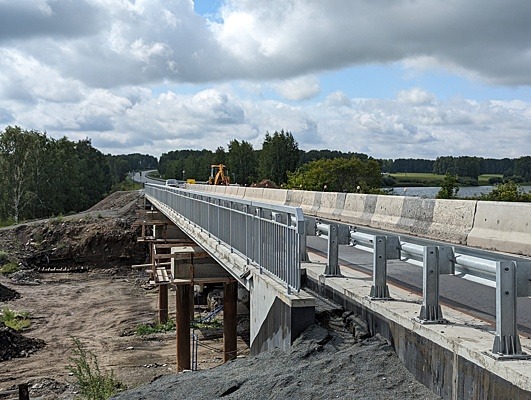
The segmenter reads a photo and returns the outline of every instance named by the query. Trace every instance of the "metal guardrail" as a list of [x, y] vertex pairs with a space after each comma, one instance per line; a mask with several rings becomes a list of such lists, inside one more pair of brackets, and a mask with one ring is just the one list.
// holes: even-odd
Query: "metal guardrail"
[[326, 236], [328, 240], [328, 261], [324, 275], [331, 276], [341, 276], [337, 258], [339, 244], [349, 244], [373, 253], [373, 281], [369, 297], [373, 300], [391, 300], [387, 283], [387, 260], [395, 259], [423, 265], [423, 303], [417, 321], [427, 324], [445, 323], [439, 301], [439, 275], [450, 274], [496, 288], [496, 332], [491, 355], [498, 359], [526, 359], [531, 357], [522, 352], [516, 324], [517, 298], [531, 296], [531, 261], [502, 261], [462, 254], [452, 246], [424, 246], [404, 241], [397, 235], [375, 235], [359, 232], [354, 228], [336, 224], [325, 224], [317, 220], [315, 224], [315, 233], [319, 236]]
[[166, 205], [189, 222], [200, 228], [219, 243], [227, 246], [230, 250], [242, 256], [248, 264], [253, 263], [258, 267], [261, 273], [266, 272], [287, 286], [287, 292], [299, 291], [301, 286], [301, 258], [305, 251], [305, 225], [303, 213], [300, 208], [268, 204], [165, 186], [145, 184], [145, 193]]

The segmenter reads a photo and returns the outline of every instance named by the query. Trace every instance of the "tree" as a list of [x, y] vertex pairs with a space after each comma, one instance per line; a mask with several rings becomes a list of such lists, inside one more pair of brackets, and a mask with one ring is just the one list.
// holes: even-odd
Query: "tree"
[[2, 189], [3, 215], [3, 219], [12, 219], [16, 224], [20, 220], [24, 212], [38, 196], [35, 190], [35, 180], [38, 175], [36, 171], [42, 159], [43, 150], [38, 148], [46, 141], [45, 135], [34, 131], [26, 131], [17, 126], [13, 127], [8, 126], [0, 136], [0, 172]]
[[437, 199], [452, 199], [456, 198], [459, 190], [458, 182], [459, 180], [458, 176], [450, 173], [446, 173], [442, 183], [441, 188], [436, 196]]
[[322, 159], [313, 161], [301, 167], [294, 173], [289, 173], [288, 187], [295, 188], [301, 188], [307, 190], [325, 190], [337, 192], [362, 192], [367, 193], [379, 189], [381, 185], [381, 178], [380, 165], [377, 161], [372, 159], [365, 162], [355, 157], [348, 159], [341, 158], [331, 159]]
[[280, 132], [275, 131], [272, 136], [267, 132], [263, 143], [259, 158], [259, 174], [261, 179], [269, 179], [280, 185], [287, 182], [288, 177], [287, 172], [294, 172], [297, 167], [299, 158], [299, 153], [298, 144], [291, 133], [282, 131]]
[[228, 166], [229, 172], [235, 179], [235, 183], [239, 183], [243, 185], [248, 185], [255, 181], [257, 168], [256, 161], [256, 156], [252, 146], [249, 142], [243, 141], [241, 143], [235, 139], [229, 143], [228, 150]]

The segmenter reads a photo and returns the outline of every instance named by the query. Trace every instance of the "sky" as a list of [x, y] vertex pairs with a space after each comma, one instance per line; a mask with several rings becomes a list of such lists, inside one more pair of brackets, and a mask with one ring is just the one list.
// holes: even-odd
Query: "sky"
[[495, 158], [531, 156], [531, 1], [523, 0], [196, 0], [0, 0], [0, 129], [16, 125], [24, 129], [41, 131], [56, 139], [66, 136], [71, 140], [91, 139], [94, 146], [106, 154], [161, 154], [172, 150], [228, 148], [230, 140], [247, 141], [260, 150], [266, 132], [291, 131], [301, 150], [325, 149], [364, 153], [375, 158], [435, 158], [441, 156], [473, 156]]

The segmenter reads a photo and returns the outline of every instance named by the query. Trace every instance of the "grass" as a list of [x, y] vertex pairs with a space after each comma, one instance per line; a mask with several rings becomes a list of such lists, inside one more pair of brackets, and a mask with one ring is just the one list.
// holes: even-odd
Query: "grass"
[[0, 274], [7, 275], [11, 274], [15, 272], [19, 271], [19, 267], [18, 267], [17, 263], [13, 262], [8, 262], [0, 267]]
[[[394, 178], [395, 178], [399, 186], [403, 183], [414, 183], [416, 182], [422, 185], [427, 185], [440, 186], [444, 179], [445, 175], [440, 175], [432, 173], [409, 173], [399, 172], [390, 174]], [[478, 177], [478, 185], [489, 185], [489, 179], [494, 177], [501, 178], [504, 176], [500, 174], [483, 174]]]
[[16, 331], [20, 331], [27, 328], [31, 325], [28, 312], [18, 312], [4, 307], [0, 315], [0, 321], [6, 326]]
[[145, 324], [138, 326], [135, 330], [135, 334], [140, 336], [152, 334], [157, 333], [163, 333], [175, 330], [175, 324], [173, 320], [169, 320], [164, 324], [159, 323], [155, 324]]
[[101, 400], [108, 399], [116, 394], [120, 391], [126, 388], [125, 385], [115, 378], [112, 370], [109, 372], [102, 372], [95, 354], [85, 348], [82, 344], [79, 339], [73, 338], [74, 346], [72, 351], [74, 355], [68, 359], [73, 363], [67, 366], [67, 370], [75, 377], [81, 398], [89, 400]]

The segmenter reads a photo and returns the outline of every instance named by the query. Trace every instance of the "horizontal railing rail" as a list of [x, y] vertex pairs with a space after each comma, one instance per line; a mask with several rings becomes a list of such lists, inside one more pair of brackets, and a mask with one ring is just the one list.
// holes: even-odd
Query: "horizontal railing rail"
[[145, 184], [145, 196], [151, 197], [164, 204], [187, 221], [198, 227], [219, 243], [224, 245], [245, 259], [248, 264], [252, 263], [258, 267], [261, 273], [265, 272], [274, 277], [286, 286], [288, 292], [301, 290], [301, 255], [305, 253], [305, 223], [301, 208], [278, 205], [273, 205], [230, 197], [159, 185]]
[[439, 275], [450, 274], [495, 288], [496, 292], [496, 333], [491, 354], [497, 358], [530, 358], [522, 352], [517, 331], [516, 317], [517, 297], [531, 296], [531, 262], [521, 260], [493, 259], [491, 254], [480, 257], [464, 254], [454, 246], [422, 245], [410, 242], [397, 235], [378, 235], [361, 232], [356, 228], [344, 225], [324, 223], [316, 219], [315, 224], [315, 235], [328, 239], [328, 261], [323, 275], [334, 276], [341, 276], [337, 258], [339, 252], [337, 248], [339, 244], [348, 244], [373, 253], [373, 282], [369, 296], [373, 300], [391, 300], [387, 283], [387, 261], [393, 259], [423, 265], [423, 303], [417, 321], [427, 324], [445, 323], [439, 301]]

